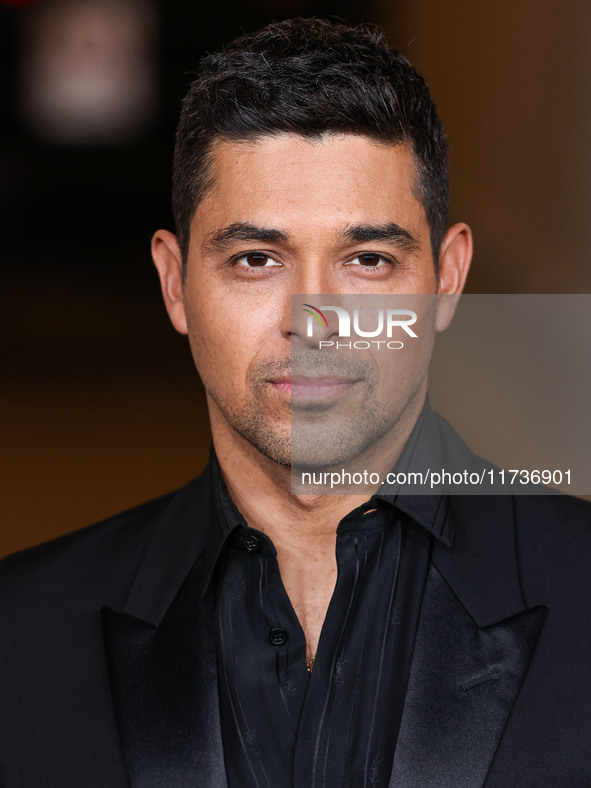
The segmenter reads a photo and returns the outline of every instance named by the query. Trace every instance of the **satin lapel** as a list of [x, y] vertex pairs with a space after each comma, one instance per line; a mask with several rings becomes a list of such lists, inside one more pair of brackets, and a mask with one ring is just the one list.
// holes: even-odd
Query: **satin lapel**
[[459, 496], [453, 501], [454, 533], [453, 546], [436, 542], [424, 594], [411, 669], [389, 788], [479, 788], [483, 786], [536, 645], [546, 613], [545, 607], [529, 608], [522, 594], [515, 544], [512, 498], [506, 497], [471, 499]]
[[204, 553], [209, 511], [208, 480], [207, 474], [178, 492], [169, 505], [155, 531], [122, 610], [103, 608], [103, 632], [113, 700], [124, 755], [132, 788], [189, 788], [227, 788], [220, 725], [214, 633], [214, 605], [210, 595], [201, 596], [204, 570]]
[[183, 787], [223, 788], [226, 784], [219, 716], [213, 612], [213, 605], [202, 601], [199, 594], [200, 586], [189, 577], [159, 627], [107, 608], [103, 609], [103, 625], [112, 690], [122, 744], [131, 784], [135, 788]]
[[483, 785], [493, 757], [521, 684], [545, 616], [545, 608], [534, 608], [481, 630], [459, 602], [436, 568], [432, 566], [428, 578], [391, 779], [390, 788], [478, 788]]

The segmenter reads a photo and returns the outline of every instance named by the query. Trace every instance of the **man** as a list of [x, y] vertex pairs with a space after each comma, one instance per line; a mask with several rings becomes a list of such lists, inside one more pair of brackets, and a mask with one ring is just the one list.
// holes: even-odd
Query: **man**
[[[291, 295], [331, 293], [336, 297], [432, 294], [432, 331], [450, 321], [449, 301], [463, 289], [471, 257], [471, 236], [465, 223], [447, 228], [448, 196], [444, 132], [423, 80], [377, 31], [314, 20], [295, 20], [271, 26], [205, 58], [184, 102], [175, 151], [173, 198], [177, 235], [157, 231], [152, 248], [168, 313], [176, 329], [187, 336], [207, 394], [214, 446], [206, 474], [180, 490], [102, 523], [2, 562], [2, 784], [8, 786], [324, 786], [567, 787], [591, 785], [588, 582], [589, 507], [573, 498], [405, 496], [376, 489], [366, 495], [291, 495], [290, 403], [313, 402], [316, 412], [364, 392], [368, 403], [350, 431], [360, 457], [378, 447], [384, 468], [392, 468], [432, 439], [440, 451], [471, 455], [426, 401], [427, 357], [399, 384], [394, 402], [376, 375], [354, 378], [313, 350], [291, 309]], [[292, 375], [291, 362], [303, 354], [318, 374]]]

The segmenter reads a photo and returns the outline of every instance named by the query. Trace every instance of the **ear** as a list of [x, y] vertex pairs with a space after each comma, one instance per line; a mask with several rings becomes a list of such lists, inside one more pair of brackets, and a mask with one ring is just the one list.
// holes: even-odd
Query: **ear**
[[452, 320], [459, 297], [463, 290], [471, 262], [473, 249], [472, 234], [469, 226], [464, 223], [458, 223], [450, 227], [442, 243], [439, 258], [439, 276], [437, 296], [436, 331], [444, 331]]
[[182, 259], [176, 236], [167, 230], [158, 230], [153, 236], [151, 245], [152, 257], [159, 275], [162, 293], [168, 314], [175, 329], [182, 334], [188, 334], [187, 321], [184, 307], [183, 294], [183, 270]]

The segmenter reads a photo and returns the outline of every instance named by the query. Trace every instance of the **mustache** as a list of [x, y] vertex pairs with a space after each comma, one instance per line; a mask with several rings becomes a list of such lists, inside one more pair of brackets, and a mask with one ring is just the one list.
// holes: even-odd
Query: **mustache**
[[251, 369], [250, 377], [253, 382], [262, 384], [269, 380], [286, 377], [296, 374], [301, 375], [321, 377], [337, 377], [362, 379], [373, 378], [375, 374], [373, 365], [360, 358], [356, 358], [349, 354], [339, 354], [326, 351], [320, 352], [316, 350], [294, 349], [290, 355], [279, 359], [264, 359]]

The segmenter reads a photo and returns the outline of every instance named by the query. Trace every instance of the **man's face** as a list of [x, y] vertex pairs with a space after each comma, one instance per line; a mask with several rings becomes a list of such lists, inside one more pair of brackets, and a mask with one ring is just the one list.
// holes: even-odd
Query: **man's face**
[[[406, 145], [384, 145], [357, 135], [327, 135], [313, 143], [297, 135], [279, 134], [251, 142], [219, 142], [214, 146], [212, 160], [212, 187], [198, 205], [191, 226], [185, 281], [179, 283], [179, 256], [159, 252], [156, 240], [154, 255], [161, 276], [167, 306], [175, 327], [189, 336], [193, 356], [207, 392], [214, 433], [219, 429], [240, 436], [264, 455], [281, 464], [290, 465], [290, 352], [294, 341], [307, 345], [290, 321], [291, 294], [434, 294], [442, 287], [448, 292], [459, 286], [458, 265], [444, 267], [438, 284], [431, 252], [430, 234], [424, 209], [415, 195], [416, 169], [412, 152]], [[348, 426], [361, 442], [372, 441], [392, 428], [411, 399], [424, 395], [428, 357], [397, 395], [400, 401], [394, 408], [386, 385], [379, 386], [379, 373], [368, 374], [364, 392], [366, 420]], [[339, 386], [336, 396], [351, 395], [356, 383]]]

